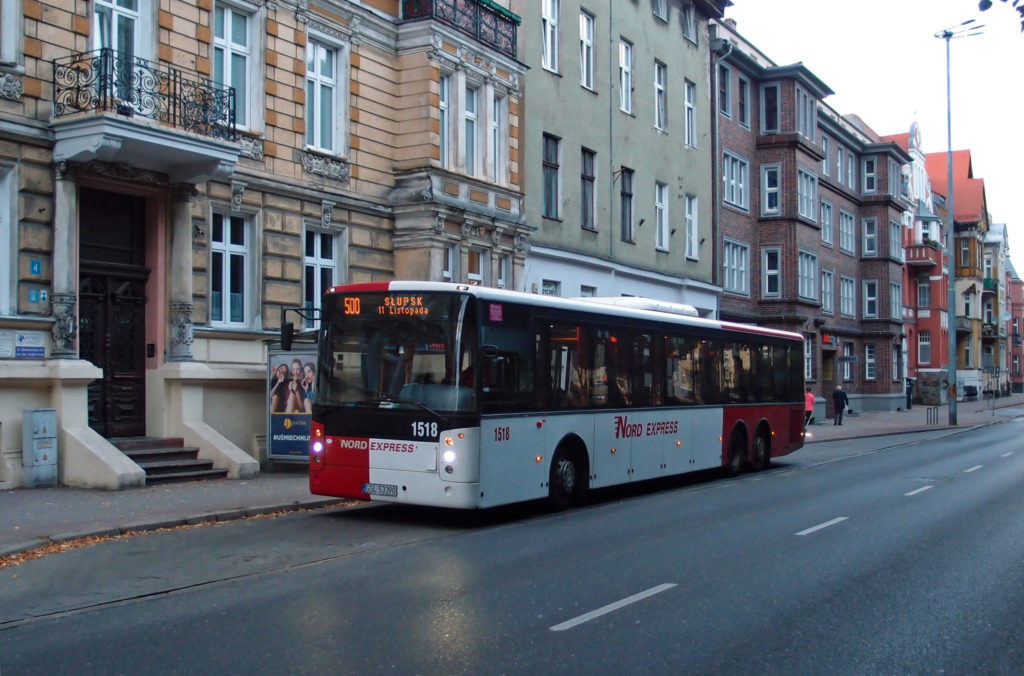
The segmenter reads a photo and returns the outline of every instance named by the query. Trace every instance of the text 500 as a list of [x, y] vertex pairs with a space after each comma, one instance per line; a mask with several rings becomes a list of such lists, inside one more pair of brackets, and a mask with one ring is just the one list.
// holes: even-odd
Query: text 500
[[413, 437], [420, 437], [433, 438], [438, 436], [438, 426], [436, 422], [411, 422], [412, 432]]

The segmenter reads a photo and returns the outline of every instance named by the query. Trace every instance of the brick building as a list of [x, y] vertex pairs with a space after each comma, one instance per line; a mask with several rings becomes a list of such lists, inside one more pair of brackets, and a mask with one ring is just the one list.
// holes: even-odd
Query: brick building
[[903, 325], [903, 236], [909, 205], [903, 190], [902, 168], [911, 158], [894, 142], [883, 140], [856, 116], [840, 116], [822, 101], [832, 90], [801, 63], [781, 67], [743, 39], [732, 22], [714, 23], [714, 35], [732, 42], [732, 49], [713, 66], [720, 147], [719, 256], [723, 290], [720, 306], [722, 319], [749, 321], [803, 333], [806, 339], [805, 377], [815, 393], [826, 399], [827, 415], [831, 415], [831, 393], [838, 384], [849, 392], [854, 408], [896, 410], [904, 400]]

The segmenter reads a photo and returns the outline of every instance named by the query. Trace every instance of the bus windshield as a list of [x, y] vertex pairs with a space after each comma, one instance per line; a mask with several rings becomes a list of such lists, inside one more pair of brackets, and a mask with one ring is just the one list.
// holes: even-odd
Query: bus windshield
[[321, 337], [323, 358], [316, 398], [320, 404], [372, 405], [380, 408], [414, 406], [437, 412], [473, 412], [477, 408], [475, 367], [476, 329], [468, 296], [448, 293], [364, 293], [328, 294], [324, 300], [325, 329]]

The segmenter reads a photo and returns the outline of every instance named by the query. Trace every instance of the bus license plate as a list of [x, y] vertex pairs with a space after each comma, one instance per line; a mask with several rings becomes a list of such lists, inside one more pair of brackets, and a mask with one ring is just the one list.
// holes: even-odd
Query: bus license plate
[[398, 493], [398, 489], [397, 485], [372, 483], [364, 483], [361, 490], [366, 494], [373, 496], [390, 497], [397, 497]]

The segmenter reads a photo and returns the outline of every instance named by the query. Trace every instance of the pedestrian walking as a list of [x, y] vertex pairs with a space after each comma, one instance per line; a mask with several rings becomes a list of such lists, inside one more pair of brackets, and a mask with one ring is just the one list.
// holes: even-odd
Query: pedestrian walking
[[842, 425], [843, 414], [845, 409], [849, 404], [849, 399], [847, 393], [843, 390], [841, 386], [837, 386], [832, 395], [835, 411], [835, 416], [834, 425]]
[[805, 431], [813, 418], [813, 415], [815, 403], [815, 396], [812, 392], [811, 387], [807, 387], [805, 397], [805, 418], [804, 427]]

